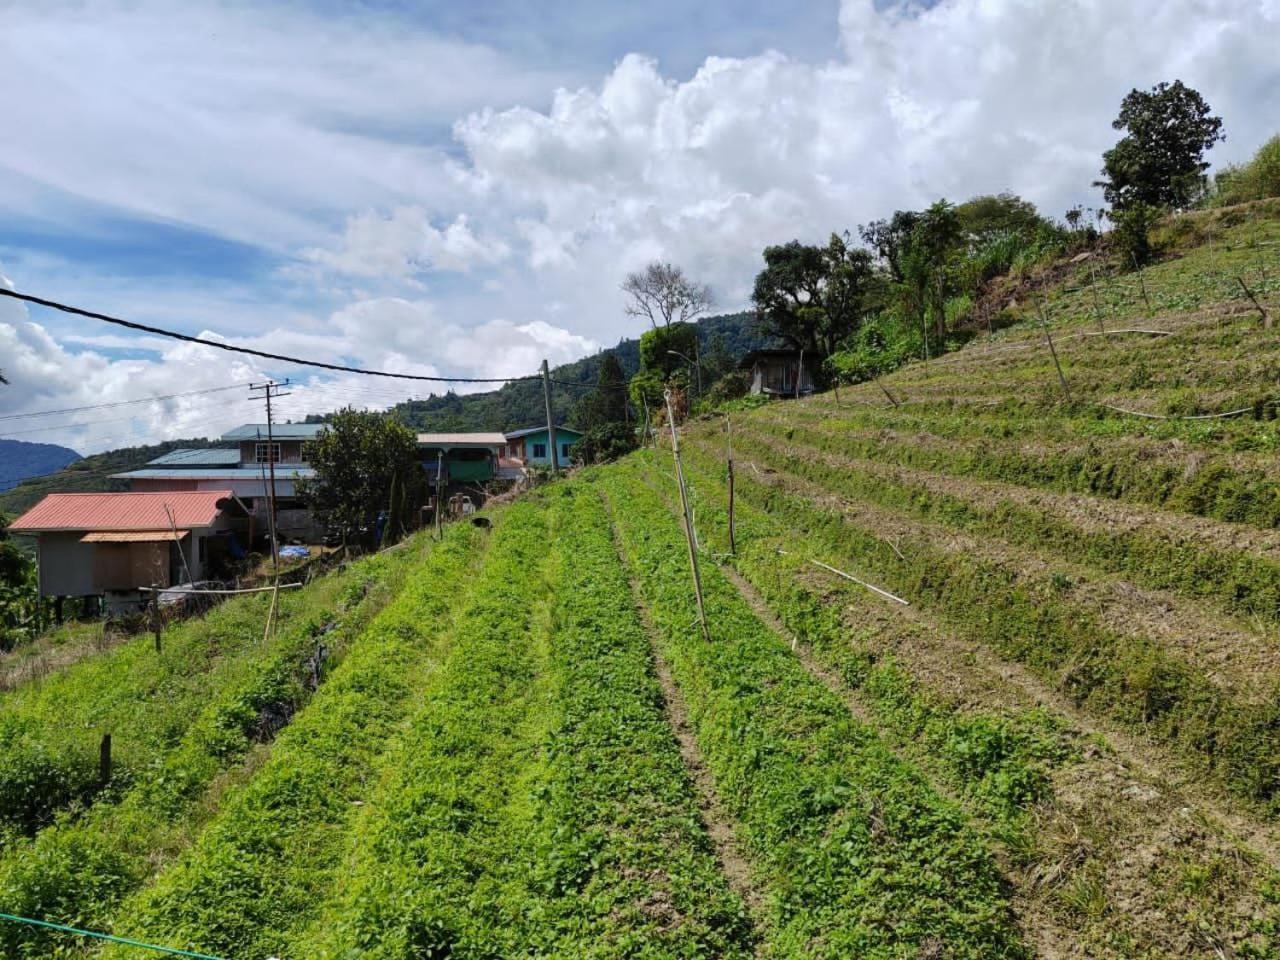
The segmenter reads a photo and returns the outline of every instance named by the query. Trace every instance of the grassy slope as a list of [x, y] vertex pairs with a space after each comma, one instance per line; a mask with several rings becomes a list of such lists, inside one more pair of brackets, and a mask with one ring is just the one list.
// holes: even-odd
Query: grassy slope
[[[1038, 321], [1014, 327], [931, 364], [916, 363], [885, 380], [902, 406], [891, 407], [875, 384], [831, 394], [735, 415], [740, 551], [733, 564], [807, 646], [812, 663], [874, 717], [878, 728], [942, 790], [958, 798], [1000, 847], [1030, 939], [1046, 951], [1083, 956], [1269, 956], [1278, 947], [1280, 770], [1280, 654], [1280, 492], [1272, 466], [1280, 437], [1274, 413], [1280, 344], [1245, 297], [1239, 276], [1275, 315], [1280, 313], [1280, 204], [1270, 203], [1190, 217], [1166, 229], [1181, 245], [1174, 255], [1136, 275], [1097, 270], [1097, 301], [1105, 327], [1174, 330], [1163, 339], [1140, 334], [1092, 336], [1099, 323], [1087, 263], [1045, 294], [1050, 330], [1072, 394], [1064, 398]], [[719, 422], [692, 428], [688, 451], [701, 535], [711, 551], [724, 551], [724, 430]], [[909, 597], [914, 607], [901, 613], [859, 588], [805, 564], [812, 555]], [[1243, 417], [1207, 420], [1151, 420], [1115, 413], [1100, 403], [1169, 416], [1248, 408]]]

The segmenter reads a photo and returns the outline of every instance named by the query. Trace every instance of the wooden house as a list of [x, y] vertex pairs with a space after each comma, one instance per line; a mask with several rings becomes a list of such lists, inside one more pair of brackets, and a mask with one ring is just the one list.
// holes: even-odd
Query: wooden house
[[809, 364], [798, 351], [781, 349], [754, 350], [740, 362], [740, 368], [750, 373], [750, 394], [783, 397], [805, 396], [814, 392], [814, 382]]
[[[527, 465], [551, 466], [551, 454], [548, 439], [549, 433], [547, 427], [543, 426], [509, 432], [505, 434], [506, 448], [505, 456]], [[572, 463], [574, 446], [582, 437], [582, 432], [562, 426], [555, 426], [555, 438], [557, 463], [561, 466], [566, 466]]]
[[10, 533], [36, 537], [40, 595], [57, 597], [104, 596], [119, 601], [138, 600], [140, 587], [165, 587], [178, 583], [208, 579], [224, 557], [236, 551], [231, 538], [245, 538], [249, 512], [229, 489], [197, 491], [50, 494], [10, 525]]

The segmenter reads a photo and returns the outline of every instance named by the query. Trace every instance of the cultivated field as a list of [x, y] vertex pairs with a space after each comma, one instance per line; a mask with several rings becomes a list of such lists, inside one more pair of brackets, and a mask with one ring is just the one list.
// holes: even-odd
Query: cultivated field
[[[264, 597], [239, 600], [167, 632], [159, 655], [147, 636], [10, 672], [0, 698], [0, 909], [236, 960], [324, 958], [1024, 958], [1278, 957], [1280, 944], [1280, 482], [1276, 477], [1280, 348], [1235, 278], [1280, 312], [1280, 218], [1216, 212], [1182, 258], [1090, 285], [1088, 264], [1073, 265], [1045, 295], [1046, 317], [1070, 392], [1065, 396], [1032, 308], [1025, 323], [885, 379], [897, 406], [874, 384], [742, 412], [692, 423], [682, 435], [711, 638], [699, 631], [670, 446], [648, 449], [490, 511], [491, 529], [462, 524], [345, 568], [286, 598], [280, 631], [263, 640]], [[0, 957], [145, 956], [28, 926], [0, 924]], [[729, 551], [726, 462], [732, 440], [737, 552]], [[113, 777], [99, 783], [98, 738], [112, 732]], [[1144, 419], [1108, 406], [1168, 417], [1246, 410], [1224, 419]], [[904, 606], [811, 561], [837, 568], [908, 601]]]

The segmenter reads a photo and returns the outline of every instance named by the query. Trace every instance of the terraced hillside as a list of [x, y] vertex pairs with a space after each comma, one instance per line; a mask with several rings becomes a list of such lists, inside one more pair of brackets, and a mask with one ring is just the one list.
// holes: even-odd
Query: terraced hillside
[[[1280, 241], [1279, 220], [1224, 214], [1213, 220], [1214, 238], [1138, 275], [1099, 276], [1077, 263], [1043, 289], [1047, 326], [1068, 384], [1063, 392], [1033, 300], [1023, 323], [884, 381], [823, 395], [689, 424], [681, 433], [710, 635], [698, 626], [669, 438], [619, 464], [584, 471], [486, 513], [490, 526], [454, 525], [438, 543], [425, 536], [320, 580], [286, 599], [281, 629], [263, 639], [264, 598], [245, 598], [167, 632], [159, 655], [147, 636], [112, 647], [75, 640], [75, 654], [0, 662], [0, 910], [223, 958], [964, 958], [1268, 958], [1280, 955], [1280, 511], [1271, 462], [1278, 437], [1272, 397], [1280, 351], [1235, 276], [1268, 308], [1280, 309], [1280, 269], [1257, 265]], [[3, 921], [0, 957], [145, 956], [136, 948]], [[113, 732], [113, 776], [100, 783], [97, 738]], [[730, 550], [726, 455], [735, 457], [734, 545]], [[1112, 407], [1168, 417], [1245, 410], [1227, 419], [1147, 419]]]

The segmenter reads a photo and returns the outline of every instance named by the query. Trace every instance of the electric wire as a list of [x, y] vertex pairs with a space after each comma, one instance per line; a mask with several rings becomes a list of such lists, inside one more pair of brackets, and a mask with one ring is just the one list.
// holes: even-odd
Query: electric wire
[[361, 375], [415, 381], [450, 383], [506, 383], [511, 381], [539, 379], [540, 374], [502, 377], [476, 377], [434, 376], [374, 370], [272, 353], [230, 343], [216, 341], [132, 321], [0, 287], [0, 295], [73, 315], [95, 320], [137, 331], [232, 352], [295, 365]]
[[174, 399], [229, 391], [248, 387], [249, 383], [245, 382], [220, 387], [163, 395], [155, 395], [147, 397], [73, 407], [16, 414], [0, 415], [0, 421], [48, 416], [145, 403], [159, 402]]

